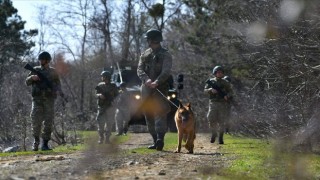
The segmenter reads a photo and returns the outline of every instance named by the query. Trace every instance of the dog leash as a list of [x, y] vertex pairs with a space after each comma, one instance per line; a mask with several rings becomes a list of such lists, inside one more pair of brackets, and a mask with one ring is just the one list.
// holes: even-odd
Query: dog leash
[[168, 101], [178, 109], [179, 107], [167, 98], [158, 88], [155, 89]]

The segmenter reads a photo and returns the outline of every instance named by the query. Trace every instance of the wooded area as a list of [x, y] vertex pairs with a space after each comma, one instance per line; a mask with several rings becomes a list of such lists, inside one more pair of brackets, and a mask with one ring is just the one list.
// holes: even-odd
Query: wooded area
[[160, 1], [146, 0], [125, 0], [119, 4], [115, 1], [101, 0], [51, 0], [55, 2], [49, 7], [39, 7], [38, 17], [41, 28], [33, 30], [24, 29], [25, 22], [9, 0], [0, 0], [0, 141], [0, 145], [28, 141], [30, 137], [30, 129], [31, 89], [24, 84], [28, 72], [22, 68], [27, 61], [35, 66], [38, 53], [44, 50], [49, 51], [53, 56], [52, 65], [58, 70], [62, 83], [62, 88], [69, 100], [67, 104], [59, 97], [56, 102], [55, 131], [55, 143], [73, 143], [76, 138], [67, 136], [66, 132], [95, 128], [96, 101], [94, 95], [94, 88], [98, 82], [101, 71], [122, 61], [133, 61], [137, 63], [141, 53], [147, 48], [143, 36], [148, 29], [155, 28], [161, 30], [164, 36], [163, 46], [167, 48], [173, 56], [173, 76], [184, 74], [184, 89], [180, 91], [179, 99], [184, 103], [191, 102], [198, 121], [198, 131], [206, 130], [207, 123], [206, 116], [208, 109], [208, 97], [203, 92], [206, 80], [211, 76], [212, 68], [217, 65], [222, 65], [225, 69], [225, 74], [231, 77], [236, 95], [234, 108], [232, 132], [258, 137], [292, 138], [294, 143], [307, 145], [310, 150], [319, 143], [319, 82], [320, 4], [319, 0], [250, 0], [225, 1], [221, 0], [164, 0]]

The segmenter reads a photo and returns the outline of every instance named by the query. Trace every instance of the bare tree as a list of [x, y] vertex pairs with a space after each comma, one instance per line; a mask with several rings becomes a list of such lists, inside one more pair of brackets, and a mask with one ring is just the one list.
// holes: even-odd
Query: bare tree
[[[79, 74], [80, 78], [80, 88], [79, 107], [80, 112], [84, 111], [85, 86], [84, 84], [85, 78], [86, 66], [85, 68], [86, 55], [88, 52], [88, 47], [86, 46], [88, 42], [89, 20], [91, 16], [92, 9], [90, 9], [92, 1], [90, 0], [74, 0], [70, 1], [57, 1], [58, 6], [55, 10], [55, 15], [54, 22], [52, 22], [52, 25], [55, 25], [55, 29], [56, 31], [52, 33], [57, 36], [61, 40], [61, 44], [65, 44], [66, 37], [69, 37], [71, 42], [69, 42], [70, 44], [74, 43], [78, 41], [79, 43], [79, 52], [73, 53], [77, 50], [72, 50], [71, 49], [70, 46], [64, 45], [70, 50], [71, 50], [72, 54], [79, 54], [80, 63], [80, 67], [83, 71]], [[62, 26], [65, 31], [61, 37], [60, 31]], [[66, 27], [68, 27], [68, 33], [71, 34], [66, 34]], [[78, 31], [74, 29], [80, 30]]]
[[[111, 16], [112, 16], [112, 12], [110, 8], [110, 5], [107, 0], [101, 0], [100, 2], [102, 6], [102, 8], [100, 8], [96, 7], [95, 9], [94, 16], [92, 16], [90, 24], [92, 28], [97, 30], [102, 34], [103, 38], [103, 57], [105, 61], [105, 67], [109, 66], [115, 63], [113, 62], [114, 58], [114, 54], [112, 40], [112, 34], [111, 25], [112, 21]], [[100, 4], [95, 5], [100, 7]]]
[[132, 4], [132, 0], [128, 0], [127, 3], [128, 3], [127, 5], [126, 12], [126, 16], [124, 20], [125, 24], [124, 27], [124, 31], [122, 33], [123, 40], [122, 47], [122, 56], [121, 60], [128, 60], [130, 44], [130, 39], [132, 23], [132, 8], [133, 8]]

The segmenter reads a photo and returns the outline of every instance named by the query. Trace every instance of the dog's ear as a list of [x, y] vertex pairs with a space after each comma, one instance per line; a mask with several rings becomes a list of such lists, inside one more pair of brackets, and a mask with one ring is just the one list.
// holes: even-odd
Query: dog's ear
[[182, 108], [183, 106], [181, 102], [179, 102], [179, 108]]
[[186, 106], [188, 109], [191, 109], [191, 103], [187, 103]]

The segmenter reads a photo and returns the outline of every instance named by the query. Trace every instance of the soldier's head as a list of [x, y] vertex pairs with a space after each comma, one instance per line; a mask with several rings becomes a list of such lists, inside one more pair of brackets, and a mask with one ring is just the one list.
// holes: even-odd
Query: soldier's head
[[154, 29], [151, 29], [147, 31], [145, 35], [145, 37], [147, 40], [149, 46], [151, 47], [153, 45], [160, 45], [160, 41], [161, 42], [163, 41], [162, 32], [158, 30]]
[[218, 78], [220, 78], [224, 77], [224, 69], [220, 66], [215, 66], [213, 69], [212, 73], [214, 73], [212, 74]]
[[102, 81], [104, 81], [107, 82], [105, 81], [109, 82], [111, 78], [111, 73], [108, 71], [102, 71], [101, 73], [101, 77]]
[[50, 54], [48, 52], [44, 51], [40, 53], [38, 57], [38, 61], [39, 60], [41, 65], [43, 66], [44, 65], [49, 64], [49, 63], [51, 60], [52, 59]]

